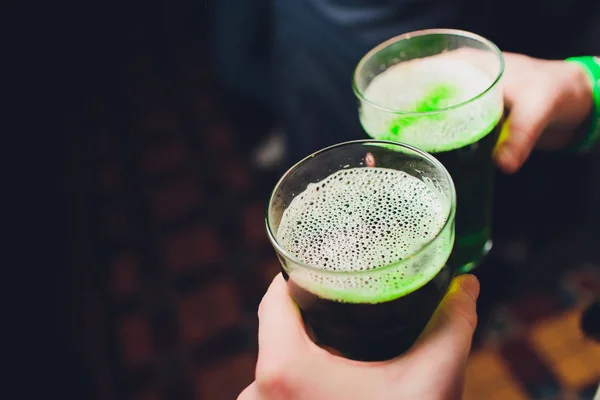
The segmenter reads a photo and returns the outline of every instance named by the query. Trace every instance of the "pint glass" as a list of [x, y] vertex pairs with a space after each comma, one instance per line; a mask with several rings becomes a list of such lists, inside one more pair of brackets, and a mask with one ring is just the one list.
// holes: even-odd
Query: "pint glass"
[[278, 255], [291, 296], [300, 309], [305, 325], [318, 344], [335, 349], [347, 358], [366, 361], [390, 359], [404, 352], [415, 342], [444, 295], [454, 272], [447, 264], [454, 243], [455, 189], [450, 175], [440, 162], [430, 155], [411, 146], [388, 141], [361, 140], [336, 145], [317, 152], [302, 160], [285, 173], [274, 188], [269, 201], [266, 219], [267, 234]]
[[449, 171], [457, 188], [456, 242], [449, 264], [467, 273], [478, 264], [491, 248], [491, 218], [494, 170], [492, 152], [498, 140], [504, 115], [502, 94], [499, 85], [504, 68], [502, 52], [489, 40], [468, 32], [444, 29], [433, 29], [409, 33], [393, 38], [379, 45], [365, 55], [356, 68], [353, 81], [353, 89], [359, 101], [359, 114], [362, 126], [371, 138], [406, 143], [433, 154]]

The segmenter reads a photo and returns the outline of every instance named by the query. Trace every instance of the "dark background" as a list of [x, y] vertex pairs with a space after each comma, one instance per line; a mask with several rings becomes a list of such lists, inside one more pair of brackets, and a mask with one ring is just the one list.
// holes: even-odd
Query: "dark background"
[[[256, 349], [256, 306], [279, 266], [264, 234], [262, 219], [266, 196], [280, 170], [266, 172], [254, 169], [247, 159], [255, 144], [276, 124], [269, 96], [254, 98], [215, 66], [213, 5], [209, 2], [179, 0], [170, 2], [20, 4], [5, 7], [6, 88], [11, 107], [6, 110], [8, 172], [17, 180], [6, 219], [16, 222], [13, 237], [20, 243], [14, 247], [18, 278], [5, 280], [18, 317], [8, 330], [18, 338], [7, 350], [17, 352], [13, 370], [24, 373], [24, 383], [18, 386], [24, 398], [37, 391], [66, 398], [207, 399], [231, 398], [252, 380]], [[517, 177], [499, 179], [496, 216], [497, 246], [482, 274], [482, 315], [501, 301], [520, 299], [531, 293], [560, 293], [562, 272], [585, 265], [598, 266], [598, 158], [537, 154]], [[262, 56], [247, 71], [249, 80], [266, 79]], [[266, 52], [265, 39], [243, 47], [255, 54]], [[268, 38], [267, 28], [254, 36]]]

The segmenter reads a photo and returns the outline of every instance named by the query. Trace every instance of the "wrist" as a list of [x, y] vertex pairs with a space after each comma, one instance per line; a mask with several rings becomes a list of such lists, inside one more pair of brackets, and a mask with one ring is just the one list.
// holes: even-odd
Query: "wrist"
[[572, 75], [573, 77], [572, 82], [577, 94], [575, 97], [577, 100], [578, 108], [581, 112], [577, 121], [575, 121], [575, 129], [569, 141], [569, 147], [575, 146], [583, 140], [592, 127], [592, 119], [594, 112], [594, 108], [593, 93], [594, 87], [585, 70], [579, 63], [571, 62], [565, 63], [573, 70]]
[[573, 70], [573, 84], [577, 94], [575, 97], [581, 111], [580, 119], [578, 122], [578, 128], [572, 138], [568, 147], [569, 151], [584, 152], [592, 150], [600, 141], [600, 64], [597, 57], [574, 57], [566, 60]]

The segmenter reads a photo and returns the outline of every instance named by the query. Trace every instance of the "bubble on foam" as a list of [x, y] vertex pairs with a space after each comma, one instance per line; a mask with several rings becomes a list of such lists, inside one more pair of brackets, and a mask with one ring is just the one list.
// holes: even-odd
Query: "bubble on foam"
[[[407, 112], [424, 112], [437, 110], [459, 104], [469, 100], [484, 92], [492, 84], [493, 79], [469, 61], [437, 56], [408, 61], [396, 64], [374, 78], [365, 90], [364, 95], [366, 99], [385, 108]], [[490, 132], [503, 115], [503, 103], [501, 93], [498, 87], [494, 87], [485, 94], [470, 103], [449, 111], [418, 116], [389, 113], [363, 103], [359, 117], [365, 129], [373, 138], [398, 141], [411, 144], [430, 152], [449, 151], [475, 142]]]
[[276, 236], [280, 245], [301, 262], [313, 266], [312, 270], [304, 268], [290, 268], [290, 277], [298, 284], [323, 297], [352, 302], [379, 302], [408, 293], [423, 285], [435, 276], [444, 265], [450, 252], [453, 235], [453, 229], [444, 229], [442, 237], [432, 243], [425, 252], [417, 252], [427, 243], [436, 237], [445, 225], [448, 212], [448, 202], [431, 182], [426, 183], [404, 172], [385, 168], [355, 168], [341, 170], [331, 175], [321, 182], [308, 185], [307, 189], [293, 199], [283, 214]]

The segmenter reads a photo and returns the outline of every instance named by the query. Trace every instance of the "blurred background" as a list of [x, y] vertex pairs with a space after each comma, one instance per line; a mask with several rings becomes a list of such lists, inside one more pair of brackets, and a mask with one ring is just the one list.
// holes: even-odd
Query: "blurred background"
[[[48, 233], [40, 241], [52, 250], [42, 255], [43, 265], [34, 270], [39, 281], [49, 279], [36, 306], [51, 328], [39, 335], [53, 352], [46, 372], [32, 369], [34, 383], [38, 374], [49, 374], [61, 397], [87, 399], [232, 399], [253, 380], [257, 349], [257, 305], [271, 280], [280, 268], [264, 232], [263, 217], [268, 193], [291, 160], [284, 159], [285, 133], [280, 122], [271, 61], [271, 9], [267, 2], [175, 0], [155, 3], [45, 5], [28, 17], [35, 30], [13, 31], [13, 39], [37, 43], [36, 52], [21, 48], [33, 69], [25, 72], [44, 81], [44, 90], [38, 90], [42, 110], [22, 121], [41, 119], [47, 110], [53, 119], [37, 121], [45, 126], [28, 137], [44, 155], [34, 167], [39, 185], [35, 199], [47, 205]], [[495, 218], [496, 244], [488, 261], [477, 271], [482, 283], [479, 326], [467, 378], [465, 399], [589, 399], [600, 378], [600, 347], [584, 338], [580, 328], [581, 310], [600, 293], [599, 217], [600, 191], [599, 158], [536, 153], [522, 171], [513, 177], [498, 176]], [[521, 50], [508, 47], [491, 33], [487, 35], [508, 50]], [[540, 48], [539, 57], [553, 48]]]

